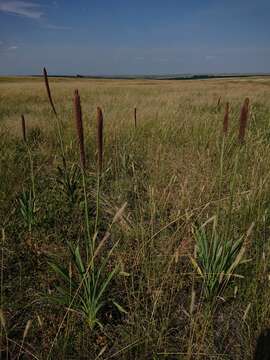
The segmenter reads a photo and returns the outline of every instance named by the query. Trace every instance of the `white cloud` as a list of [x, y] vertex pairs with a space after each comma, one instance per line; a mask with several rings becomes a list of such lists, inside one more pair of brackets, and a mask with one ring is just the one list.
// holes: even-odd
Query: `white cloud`
[[2, 41], [0, 41], [0, 52], [3, 56], [3, 54], [7, 54], [7, 53], [16, 51], [19, 47], [15, 45], [9, 45], [6, 43]]
[[39, 19], [43, 15], [43, 11], [41, 9], [41, 5], [26, 1], [19, 1], [21, 0], [15, 1], [4, 1], [0, 0], [0, 11], [12, 14], [26, 17], [34, 19]]
[[7, 50], [12, 51], [19, 49], [18, 48], [18, 46], [11, 46], [7, 48]]

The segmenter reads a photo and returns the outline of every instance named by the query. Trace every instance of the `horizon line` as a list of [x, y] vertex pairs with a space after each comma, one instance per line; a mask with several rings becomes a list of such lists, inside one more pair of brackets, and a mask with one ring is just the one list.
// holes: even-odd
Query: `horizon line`
[[[150, 74], [100, 74], [96, 75], [75, 73], [73, 74], [48, 74], [48, 77], [55, 77], [78, 78], [88, 78], [119, 79], [117, 78], [124, 79], [131, 79], [144, 78], [171, 79], [175, 78], [180, 79], [209, 78], [228, 77], [240, 77], [263, 76], [270, 76], [270, 72], [246, 72], [242, 73], [236, 72], [231, 72], [209, 73], [203, 72], [201, 73], [170, 73], [154, 74], [156, 73]], [[42, 73], [38, 74], [1, 74], [0, 77], [43, 77]]]

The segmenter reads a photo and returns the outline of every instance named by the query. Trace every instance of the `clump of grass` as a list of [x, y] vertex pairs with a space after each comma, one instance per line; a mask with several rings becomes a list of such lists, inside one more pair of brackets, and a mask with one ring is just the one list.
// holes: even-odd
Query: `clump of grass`
[[[109, 302], [109, 298], [105, 296], [110, 283], [120, 270], [118, 266], [117, 266], [111, 271], [106, 272], [106, 267], [111, 257], [113, 249], [111, 250], [105, 258], [97, 266], [96, 259], [101, 248], [109, 236], [106, 235], [94, 253], [92, 258], [87, 258], [85, 261], [83, 256], [85, 250], [82, 251], [78, 245], [75, 247], [69, 244], [69, 248], [71, 257], [72, 271], [69, 266], [66, 267], [55, 262], [51, 261], [50, 264], [51, 267], [62, 281], [61, 285], [57, 287], [57, 293], [51, 296], [49, 299], [62, 306], [82, 316], [88, 326], [92, 329], [97, 325], [102, 327], [102, 324], [99, 318], [99, 314], [104, 306]], [[113, 300], [111, 300], [119, 310], [123, 308]]]
[[48, 298], [69, 311], [73, 311], [82, 317], [91, 330], [97, 325], [102, 327], [99, 315], [103, 307], [110, 301], [120, 312], [127, 312], [116, 301], [109, 296], [108, 289], [111, 282], [117, 275], [121, 273], [118, 265], [107, 270], [113, 251], [118, 244], [118, 240], [106, 256], [100, 256], [102, 249], [110, 236], [110, 233], [113, 226], [121, 217], [127, 204], [125, 204], [118, 210], [102, 239], [97, 243], [97, 232], [95, 231], [93, 235], [90, 235], [91, 231], [88, 220], [89, 216], [87, 202], [86, 188], [85, 186], [84, 173], [82, 170], [84, 193], [86, 229], [84, 244], [75, 246], [70, 243], [68, 244], [71, 257], [70, 261], [66, 267], [52, 260], [49, 264], [62, 281], [61, 285], [57, 287], [57, 292]]
[[49, 101], [52, 109], [55, 115], [56, 117], [57, 115], [57, 114], [52, 98], [49, 84], [47, 72], [46, 68], [44, 66], [43, 71], [44, 79], [46, 88]]
[[22, 131], [22, 133], [23, 141], [26, 142], [26, 127], [24, 115], [22, 113], [21, 117]]
[[33, 193], [32, 189], [27, 190], [29, 191], [24, 190], [19, 198], [19, 202], [20, 212], [25, 225], [27, 228], [29, 233], [31, 233], [33, 225], [35, 224], [36, 218], [36, 203], [35, 196]]
[[82, 114], [80, 96], [78, 90], [76, 89], [74, 93], [74, 101], [73, 99], [74, 105], [74, 110], [75, 120], [77, 132], [79, 147], [80, 155], [80, 159], [81, 165], [83, 170], [85, 170], [86, 164], [85, 150], [84, 143], [84, 134], [83, 127]]
[[68, 167], [66, 163], [67, 162], [63, 162], [63, 167], [58, 166], [57, 168], [58, 172], [57, 182], [61, 185], [61, 190], [67, 199], [70, 205], [73, 206], [76, 202], [78, 194], [79, 182], [79, 168], [74, 163], [69, 169]]
[[226, 102], [225, 109], [225, 111], [223, 123], [223, 134], [226, 136], [228, 134], [229, 118], [229, 102]]
[[[232, 277], [242, 277], [235, 273], [240, 264], [244, 263], [245, 243], [245, 238], [243, 235], [237, 239], [230, 238], [228, 233], [219, 233], [217, 227], [217, 220], [215, 216], [205, 223], [198, 227], [194, 226], [193, 229], [194, 236], [196, 243], [196, 253], [195, 258], [192, 258], [192, 263], [194, 267], [203, 280], [203, 286], [205, 297], [208, 299], [212, 299], [217, 295], [221, 296]], [[212, 229], [208, 230], [206, 225], [212, 222]], [[247, 232], [246, 239], [250, 234], [253, 224], [252, 225]]]
[[247, 125], [249, 109], [249, 98], [246, 98], [243, 105], [242, 105], [239, 122], [239, 134], [238, 136], [239, 142], [243, 144], [245, 139], [245, 134]]

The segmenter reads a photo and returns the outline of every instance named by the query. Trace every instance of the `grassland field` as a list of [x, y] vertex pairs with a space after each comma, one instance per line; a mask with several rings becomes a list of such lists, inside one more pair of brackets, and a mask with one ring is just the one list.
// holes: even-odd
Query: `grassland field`
[[[270, 325], [270, 80], [262, 77], [186, 81], [128, 80], [101, 80], [50, 78], [50, 88], [58, 115], [56, 119], [49, 104], [43, 78], [0, 78], [0, 225], [2, 230], [0, 253], [1, 286], [0, 313], [0, 359], [113, 359], [172, 360], [185, 359], [252, 360], [257, 336]], [[77, 303], [91, 295], [81, 292], [81, 284], [76, 277], [76, 267], [69, 248], [78, 246], [86, 271], [89, 259], [84, 239], [88, 237], [95, 240], [95, 267], [104, 279], [117, 268], [102, 297], [104, 303], [98, 312], [96, 326], [89, 326], [90, 321]], [[211, 249], [212, 223], [215, 236], [231, 246], [240, 239], [241, 246], [232, 268], [228, 267], [225, 282], [223, 272], [211, 275], [198, 246], [202, 234], [193, 230], [203, 226], [209, 247], [210, 270], [217, 255]], [[81, 172], [73, 104], [74, 88], [79, 90], [83, 116], [86, 170]], [[98, 191], [96, 106], [102, 107], [104, 119], [104, 139], [103, 170]], [[70, 306], [63, 299], [55, 304], [49, 297], [60, 293], [64, 282], [52, 265], [57, 263], [68, 269], [65, 277], [80, 284], [76, 289], [70, 286]], [[248, 124], [244, 144], [238, 142], [239, 118], [241, 107], [246, 97], [250, 99]], [[222, 127], [226, 101], [230, 103], [228, 136], [223, 136]], [[27, 143], [22, 140], [21, 114], [25, 116]], [[74, 187], [74, 197], [70, 197], [66, 187], [69, 180]], [[134, 126], [134, 107], [137, 107], [137, 127]], [[66, 163], [63, 176], [63, 155]], [[86, 277], [81, 277], [84, 286]], [[104, 258], [108, 260], [102, 268]]]

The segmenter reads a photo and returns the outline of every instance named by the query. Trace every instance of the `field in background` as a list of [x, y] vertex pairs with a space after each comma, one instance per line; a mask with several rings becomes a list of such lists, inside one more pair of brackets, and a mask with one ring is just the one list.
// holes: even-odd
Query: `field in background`
[[[55, 292], [60, 280], [47, 264], [51, 258], [58, 258], [58, 262], [70, 264], [67, 242], [79, 244], [83, 241], [85, 229], [81, 178], [78, 198], [71, 208], [59, 184], [57, 167], [62, 165], [55, 119], [49, 104], [42, 79], [0, 79], [0, 224], [3, 230], [1, 245], [1, 331], [0, 350], [32, 359], [231, 359], [252, 359], [256, 338], [263, 329], [270, 325], [270, 227], [270, 171], [270, 78], [254, 78], [244, 79], [195, 80], [191, 81], [50, 79], [52, 95], [62, 124], [64, 148], [68, 165], [80, 163], [72, 102], [74, 89], [78, 88], [81, 96], [87, 164], [86, 187], [90, 226], [94, 228], [96, 189], [96, 106], [102, 107], [104, 118], [104, 175], [101, 188], [99, 233], [104, 234], [118, 209], [127, 202], [124, 213], [111, 230], [111, 235], [103, 250], [109, 250], [119, 241], [107, 266], [108, 272], [116, 263], [127, 276], [117, 276], [111, 283], [106, 297], [116, 299], [126, 312], [118, 311], [109, 304], [101, 312], [103, 328], [90, 329], [75, 312], [66, 312], [66, 308], [46, 303], [43, 297]], [[217, 217], [218, 234], [224, 234], [230, 225], [229, 237], [232, 241], [254, 227], [245, 241], [245, 259], [251, 260], [237, 267], [237, 277], [232, 277], [222, 294], [209, 301], [204, 297], [202, 280], [192, 263], [196, 239], [192, 230], [194, 225], [202, 224], [213, 216]], [[22, 138], [20, 115], [25, 115], [27, 137], [31, 150], [36, 191], [36, 211], [35, 220], [30, 233], [24, 223], [18, 199], [31, 182], [28, 152]], [[241, 146], [237, 140], [240, 110], [245, 97], [250, 97], [250, 112], [245, 143]], [[224, 142], [221, 137], [225, 101], [230, 101], [229, 133]], [[134, 128], [133, 108], [137, 107], [137, 129]]]

